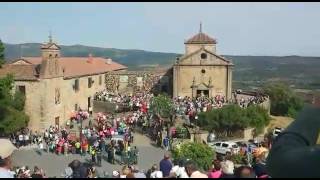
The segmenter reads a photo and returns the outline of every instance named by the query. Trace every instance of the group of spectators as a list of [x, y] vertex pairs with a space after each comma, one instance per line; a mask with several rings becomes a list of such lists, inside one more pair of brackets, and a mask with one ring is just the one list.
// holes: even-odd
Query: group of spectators
[[24, 166], [22, 167], [14, 167], [12, 172], [14, 177], [17, 178], [47, 178], [47, 177], [43, 169], [42, 169], [37, 166], [36, 165], [32, 171], [28, 166]]
[[257, 105], [263, 103], [267, 100], [267, 96], [263, 94], [256, 92], [255, 93], [251, 95], [247, 95], [241, 91], [239, 90], [237, 90], [234, 94], [235, 103], [239, 105], [240, 107], [245, 108], [251, 105]]

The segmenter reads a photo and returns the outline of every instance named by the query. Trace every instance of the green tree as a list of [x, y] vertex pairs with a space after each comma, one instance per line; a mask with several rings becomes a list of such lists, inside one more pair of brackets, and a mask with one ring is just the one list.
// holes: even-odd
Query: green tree
[[161, 94], [159, 94], [159, 95], [152, 98], [150, 105], [150, 110], [155, 114], [157, 114], [161, 116], [166, 118], [170, 116], [173, 112], [174, 110], [174, 106], [172, 101], [171, 98], [165, 95]]
[[4, 57], [4, 49], [5, 49], [4, 45], [1, 40], [0, 38], [0, 69], [1, 67], [5, 62]]
[[29, 121], [29, 117], [25, 114], [23, 110], [24, 108], [25, 99], [24, 95], [18, 92], [13, 95], [12, 92], [13, 85], [14, 81], [14, 79], [12, 75], [7, 75], [6, 77], [2, 78], [0, 78], [0, 134], [2, 135], [6, 135], [10, 133], [15, 132], [20, 129], [27, 126], [27, 124]]
[[302, 99], [287, 85], [283, 83], [271, 83], [273, 84], [268, 84], [262, 88], [269, 95], [271, 102], [271, 108], [270, 110], [272, 115], [277, 115], [295, 117], [298, 111], [299, 111], [303, 108], [304, 104]]
[[266, 125], [270, 122], [270, 118], [266, 110], [259, 106], [250, 106], [244, 109], [236, 105], [228, 105], [218, 109], [214, 109], [210, 111], [200, 113], [199, 116], [198, 125], [202, 128], [210, 131], [214, 130], [217, 133], [222, 136], [231, 136], [233, 133], [248, 127], [253, 127], [260, 133]]
[[213, 150], [207, 145], [201, 143], [187, 142], [189, 143], [185, 143], [180, 146], [173, 149], [172, 154], [174, 159], [189, 159], [195, 161], [200, 169], [205, 170], [211, 169], [210, 168], [212, 164], [212, 158], [213, 160], [215, 154]]

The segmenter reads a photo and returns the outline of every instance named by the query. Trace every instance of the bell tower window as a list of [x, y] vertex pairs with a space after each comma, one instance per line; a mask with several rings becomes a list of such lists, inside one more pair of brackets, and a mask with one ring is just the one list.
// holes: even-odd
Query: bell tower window
[[202, 58], [200, 59], [207, 59], [207, 54], [205, 53], [201, 53], [200, 57]]

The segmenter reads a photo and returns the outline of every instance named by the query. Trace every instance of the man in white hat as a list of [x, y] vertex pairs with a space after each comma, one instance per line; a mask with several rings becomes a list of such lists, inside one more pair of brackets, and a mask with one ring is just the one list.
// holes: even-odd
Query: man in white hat
[[10, 140], [6, 139], [0, 139], [0, 174], [0, 178], [14, 178], [13, 173], [10, 171], [12, 167], [11, 156], [14, 150], [16, 150], [16, 147], [12, 144]]

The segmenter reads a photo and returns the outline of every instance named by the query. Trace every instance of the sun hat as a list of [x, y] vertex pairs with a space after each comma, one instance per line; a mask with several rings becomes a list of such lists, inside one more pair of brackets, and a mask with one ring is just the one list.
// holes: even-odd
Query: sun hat
[[0, 144], [1, 146], [0, 151], [0, 155], [1, 159], [4, 159], [10, 156], [13, 152], [13, 151], [17, 149], [11, 142], [10, 140], [6, 139], [0, 139]]

